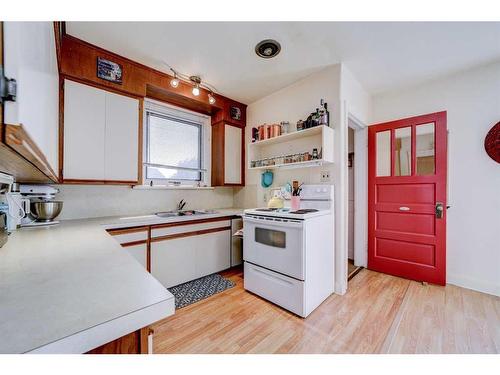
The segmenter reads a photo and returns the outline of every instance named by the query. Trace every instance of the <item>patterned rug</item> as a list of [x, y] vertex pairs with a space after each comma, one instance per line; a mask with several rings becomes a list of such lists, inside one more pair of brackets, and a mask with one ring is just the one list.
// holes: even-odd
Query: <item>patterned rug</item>
[[235, 283], [230, 280], [225, 278], [218, 274], [213, 274], [198, 279], [175, 286], [167, 289], [174, 295], [176, 309], [184, 307], [235, 286]]

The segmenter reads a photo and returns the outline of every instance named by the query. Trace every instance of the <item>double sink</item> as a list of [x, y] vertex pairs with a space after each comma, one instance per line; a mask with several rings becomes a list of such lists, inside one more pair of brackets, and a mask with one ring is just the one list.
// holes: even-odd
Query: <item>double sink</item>
[[173, 217], [180, 216], [196, 216], [208, 214], [213, 214], [218, 212], [214, 210], [174, 210], [172, 211], [168, 211], [158, 212], [154, 214], [157, 216], [163, 218]]

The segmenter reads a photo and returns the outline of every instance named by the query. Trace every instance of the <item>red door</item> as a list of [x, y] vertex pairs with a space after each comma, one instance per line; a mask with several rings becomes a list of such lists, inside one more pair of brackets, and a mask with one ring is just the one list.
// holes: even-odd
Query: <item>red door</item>
[[446, 201], [447, 145], [446, 112], [439, 112], [370, 126], [368, 132], [369, 172], [368, 226], [368, 268], [377, 271], [410, 279], [444, 285], [446, 281]]

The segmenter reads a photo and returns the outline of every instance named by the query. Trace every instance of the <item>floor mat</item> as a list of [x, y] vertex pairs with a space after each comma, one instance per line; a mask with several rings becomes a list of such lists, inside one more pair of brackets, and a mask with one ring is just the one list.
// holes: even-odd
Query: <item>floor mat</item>
[[175, 305], [176, 309], [184, 307], [235, 286], [235, 283], [230, 280], [225, 278], [218, 274], [213, 274], [194, 280], [169, 288], [167, 289], [175, 296]]

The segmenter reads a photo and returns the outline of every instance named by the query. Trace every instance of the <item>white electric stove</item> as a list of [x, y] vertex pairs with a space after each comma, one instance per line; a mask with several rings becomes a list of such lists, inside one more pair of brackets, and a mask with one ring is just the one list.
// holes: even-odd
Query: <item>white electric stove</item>
[[300, 210], [256, 208], [244, 211], [244, 288], [302, 317], [306, 317], [333, 292], [334, 282], [334, 246], [333, 185], [305, 185], [302, 190]]

